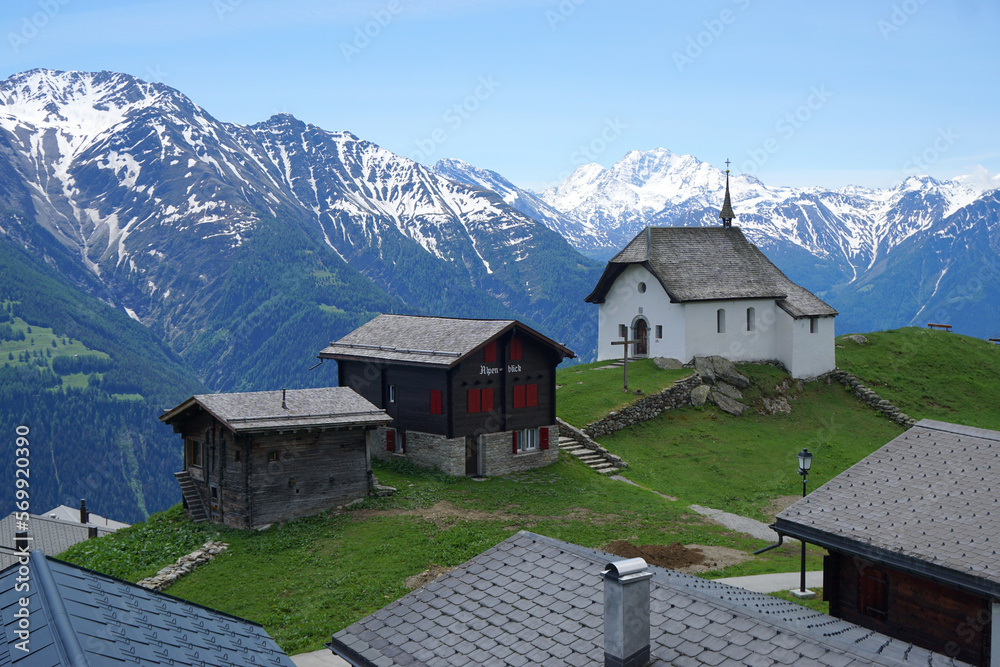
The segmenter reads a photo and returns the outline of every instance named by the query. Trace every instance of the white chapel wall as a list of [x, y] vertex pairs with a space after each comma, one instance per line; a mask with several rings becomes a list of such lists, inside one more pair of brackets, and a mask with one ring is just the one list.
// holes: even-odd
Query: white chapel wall
[[[685, 304], [687, 362], [695, 356], [719, 355], [734, 361], [756, 361], [776, 359], [778, 346], [778, 310], [773, 299], [690, 302]], [[725, 332], [719, 333], [718, 328], [718, 312], [721, 308], [725, 313]], [[753, 308], [753, 330], [748, 330], [747, 311]]]
[[[623, 324], [629, 327], [629, 336], [633, 335], [631, 328], [637, 317], [642, 316], [649, 324], [649, 338], [648, 357], [671, 357], [686, 361], [690, 359], [690, 354], [685, 360], [684, 308], [683, 304], [673, 304], [655, 276], [639, 265], [631, 265], [618, 276], [608, 293], [604, 303], [599, 305], [599, 337], [597, 355], [598, 360], [618, 359], [623, 356], [622, 345], [612, 345], [612, 341], [620, 341], [619, 325]], [[656, 338], [656, 326], [662, 326], [662, 337]], [[639, 283], [645, 283], [645, 292], [639, 292]]]
[[817, 376], [835, 369], [834, 317], [815, 317], [815, 334], [811, 318], [794, 319], [783, 313], [785, 319], [791, 323], [787, 326], [789, 343], [779, 357], [794, 378], [808, 378]]

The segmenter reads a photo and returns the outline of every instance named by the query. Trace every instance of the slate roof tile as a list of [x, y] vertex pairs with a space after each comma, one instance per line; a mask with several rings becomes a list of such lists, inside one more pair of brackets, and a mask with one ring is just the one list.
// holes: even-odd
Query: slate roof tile
[[793, 283], [746, 238], [738, 227], [648, 227], [637, 235], [626, 247], [610, 260], [595, 290], [585, 298], [589, 302], [599, 303], [603, 301], [616, 277], [630, 264], [641, 264], [653, 273], [673, 300], [679, 302], [757, 298], [775, 298], [780, 307], [793, 317], [830, 316], [838, 314], [834, 309], [807, 290]]
[[[511, 665], [542, 664], [553, 667], [572, 667], [603, 662], [603, 584], [599, 573], [614, 556], [522, 531], [442, 577], [444, 586], [430, 584], [369, 617], [384, 619], [391, 615], [405, 615], [412, 599], [435, 607], [435, 598], [427, 595], [449, 595], [455, 600], [446, 607], [446, 614], [461, 614], [466, 607], [483, 627], [457, 636], [445, 635], [449, 644], [463, 650], [449, 652], [443, 644], [431, 650], [437, 657], [445, 656], [449, 665], [478, 665], [484, 662], [470, 657], [477, 651], [486, 651], [495, 664]], [[887, 654], [887, 637], [782, 600], [651, 566], [651, 649], [654, 667], [665, 667], [671, 664], [748, 664], [840, 665], [846, 666], [935, 664], [936, 654], [908, 645], [908, 652]], [[549, 585], [562, 589], [571, 581], [578, 583], [583, 606], [566, 605], [562, 613], [553, 607], [539, 608], [540, 617], [512, 607], [509, 614], [481, 615], [466, 604], [471, 598], [455, 593], [459, 579], [469, 585], [468, 591], [483, 591], [470, 576], [470, 566], [492, 561], [506, 573], [505, 563], [518, 563], [509, 555], [518, 553], [522, 562], [530, 561], [532, 577], [526, 578], [527, 588], [540, 591]], [[367, 655], [358, 645], [372, 647], [373, 641], [359, 641], [361, 622], [335, 634], [332, 646], [346, 644]], [[399, 627], [392, 631], [412, 635], [422, 631], [417, 625]], [[497, 643], [492, 649], [486, 648], [483, 638], [489, 636]], [[491, 569], [479, 570], [481, 578], [491, 578]], [[427, 651], [429, 639], [419, 649]], [[516, 584], [512, 576], [506, 588]], [[476, 603], [485, 606], [486, 597]]]
[[515, 320], [487, 320], [381, 314], [319, 352], [321, 358], [354, 358], [444, 367], [450, 367], [463, 357], [509, 329], [514, 327], [554, 347], [567, 357], [573, 358], [573, 352]]
[[777, 515], [776, 526], [779, 531], [792, 536], [808, 536], [809, 541], [849, 552], [863, 548], [916, 567], [922, 564], [940, 574], [954, 573], [965, 586], [989, 594], [1000, 595], [1000, 562], [995, 553], [1000, 542], [1000, 513], [997, 502], [1000, 483], [995, 471], [1000, 470], [1000, 432], [923, 419], [904, 433]]

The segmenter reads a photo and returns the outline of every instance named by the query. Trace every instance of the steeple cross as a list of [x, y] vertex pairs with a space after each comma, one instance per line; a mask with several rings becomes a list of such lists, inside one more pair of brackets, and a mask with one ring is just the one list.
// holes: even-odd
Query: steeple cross
[[727, 167], [727, 174], [729, 171], [730, 160], [727, 157], [727, 159], [725, 162], [725, 163]]

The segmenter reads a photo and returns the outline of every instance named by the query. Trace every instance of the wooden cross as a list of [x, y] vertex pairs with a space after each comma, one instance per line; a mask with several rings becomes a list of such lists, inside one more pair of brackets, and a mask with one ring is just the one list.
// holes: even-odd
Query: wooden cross
[[727, 161], [726, 159], [725, 163], [727, 167], [727, 172], [729, 171], [728, 168], [730, 164], [730, 161], [727, 157]]
[[623, 336], [623, 341], [615, 341], [611, 342], [611, 345], [624, 345], [624, 351], [623, 364], [624, 372], [624, 390], [628, 392], [627, 366], [628, 368], [628, 345], [640, 342], [639, 340], [628, 340], [628, 336]]

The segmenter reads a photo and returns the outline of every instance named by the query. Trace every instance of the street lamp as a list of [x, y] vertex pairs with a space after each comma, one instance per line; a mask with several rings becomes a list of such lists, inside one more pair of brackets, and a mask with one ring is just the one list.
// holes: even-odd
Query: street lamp
[[[807, 479], [809, 471], [811, 467], [813, 456], [805, 447], [797, 456], [798, 460], [798, 473], [802, 476], [803, 488], [802, 496], [806, 496]], [[798, 592], [798, 597], [813, 597], [806, 589], [806, 544], [805, 540], [801, 540], [801, 570], [800, 589]]]

